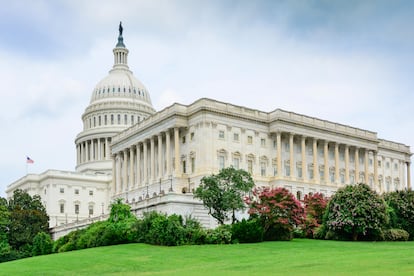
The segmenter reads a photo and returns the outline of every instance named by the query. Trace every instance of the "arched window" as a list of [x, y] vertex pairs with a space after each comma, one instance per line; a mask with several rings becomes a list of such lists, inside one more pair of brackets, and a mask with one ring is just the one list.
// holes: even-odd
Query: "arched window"
[[121, 124], [121, 116], [119, 113], [117, 116], [117, 124]]
[[111, 114], [111, 125], [115, 124], [114, 123], [114, 116], [115, 115]]

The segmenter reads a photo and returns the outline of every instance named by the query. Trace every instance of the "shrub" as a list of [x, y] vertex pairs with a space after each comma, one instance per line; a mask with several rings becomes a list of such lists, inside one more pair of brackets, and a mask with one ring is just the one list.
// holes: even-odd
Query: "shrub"
[[302, 224], [304, 219], [304, 210], [299, 201], [285, 188], [275, 188], [264, 187], [260, 188], [255, 188], [253, 191], [252, 196], [246, 198], [246, 202], [250, 207], [249, 212], [250, 216], [259, 218], [264, 230], [264, 240], [289, 240], [293, 237], [292, 232], [294, 228]]
[[185, 243], [188, 244], [204, 244], [205, 242], [206, 235], [206, 231], [202, 228], [200, 222], [195, 219], [191, 217], [187, 217], [185, 220], [184, 231], [185, 229]]
[[349, 185], [339, 189], [331, 199], [324, 216], [324, 222], [327, 228], [327, 238], [331, 238], [343, 240], [381, 240], [382, 227], [388, 223], [388, 216], [386, 210], [386, 205], [383, 199], [378, 196], [376, 192], [371, 190], [369, 186], [365, 184], [359, 184], [355, 185]]
[[408, 232], [410, 236], [409, 239], [412, 240], [414, 239], [414, 191], [408, 190], [398, 191], [385, 194], [384, 198], [387, 203], [389, 207], [390, 221], [390, 227], [393, 228], [403, 229]]
[[303, 201], [306, 215], [306, 218], [303, 225], [304, 235], [308, 238], [313, 238], [316, 229], [322, 224], [323, 220], [323, 216], [325, 212], [328, 200], [323, 194], [319, 193], [306, 195], [305, 196]]
[[231, 225], [220, 225], [220, 226], [214, 229], [210, 229], [206, 231], [206, 235], [205, 242], [207, 244], [230, 244], [232, 240], [232, 238]]
[[389, 229], [384, 231], [384, 239], [387, 241], [408, 241], [409, 237], [410, 236], [408, 232], [402, 229]]
[[237, 223], [233, 224], [231, 228], [232, 234], [232, 238], [233, 242], [246, 243], [251, 243], [262, 242], [263, 240], [263, 235], [264, 231], [262, 226], [259, 220], [257, 219], [251, 219], [247, 220], [243, 219], [242, 221]]
[[53, 242], [49, 234], [48, 234], [44, 232], [40, 232], [34, 237], [33, 242], [32, 253], [34, 256], [39, 255], [43, 255], [52, 253], [53, 246]]

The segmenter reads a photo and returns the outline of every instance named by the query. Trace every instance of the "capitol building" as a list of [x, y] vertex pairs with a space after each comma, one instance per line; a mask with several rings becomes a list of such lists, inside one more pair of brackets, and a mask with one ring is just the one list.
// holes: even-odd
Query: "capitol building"
[[48, 170], [40, 174], [29, 174], [7, 186], [7, 197], [11, 197], [15, 189], [22, 189], [33, 195], [40, 195], [50, 217], [50, 228], [56, 228], [97, 217], [103, 217], [109, 213], [111, 201], [121, 197], [139, 217], [145, 211], [155, 210], [169, 214], [175, 213], [196, 218], [206, 227], [212, 227], [216, 224], [201, 202], [193, 198], [193, 191], [198, 185], [202, 177], [216, 173], [222, 168], [230, 166], [250, 172], [257, 186], [285, 187], [301, 200], [305, 194], [318, 192], [331, 196], [339, 188], [345, 185], [363, 182], [379, 193], [411, 188], [410, 177], [410, 147], [401, 143], [378, 138], [375, 132], [279, 109], [267, 112], [205, 98], [200, 99], [188, 105], [175, 103], [158, 112], [153, 108], [149, 91], [131, 72], [128, 65], [128, 50], [123, 41], [123, 31], [121, 25], [118, 40], [113, 52], [114, 64], [108, 75], [100, 81], [92, 91], [90, 103], [82, 115], [83, 129], [75, 138], [77, 156], [75, 172]]

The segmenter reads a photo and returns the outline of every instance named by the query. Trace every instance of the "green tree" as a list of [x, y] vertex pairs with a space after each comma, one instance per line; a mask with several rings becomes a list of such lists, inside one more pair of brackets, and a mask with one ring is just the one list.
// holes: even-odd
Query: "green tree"
[[328, 231], [328, 235], [332, 235], [333, 238], [352, 240], [365, 239], [374, 240], [379, 239], [383, 228], [388, 224], [388, 216], [385, 201], [374, 191], [372, 191], [368, 185], [360, 183], [356, 185], [349, 185], [340, 189], [334, 194], [329, 202], [324, 218], [324, 222]]
[[410, 190], [406, 190], [402, 191], [398, 191], [385, 194], [384, 198], [387, 203], [389, 207], [390, 220], [390, 224], [391, 228], [395, 228], [402, 229], [406, 230], [410, 235], [409, 239], [412, 240], [414, 239], [414, 191]]
[[31, 251], [31, 247], [33, 243], [33, 240], [37, 233], [42, 232], [48, 232], [49, 226], [49, 218], [43, 205], [42, 205], [40, 196], [36, 195], [32, 197], [26, 192], [19, 190], [14, 191], [13, 197], [9, 200], [8, 207], [10, 214], [10, 218], [8, 238], [10, 246], [14, 249], [22, 251]]
[[44, 232], [40, 232], [38, 233], [37, 233], [33, 240], [32, 254], [35, 256], [38, 255], [43, 255], [52, 253], [53, 243], [50, 234]]
[[10, 218], [10, 213], [8, 210], [8, 204], [6, 199], [1, 197], [0, 198], [0, 244], [3, 243], [8, 243], [8, 238], [7, 238], [9, 230]]
[[204, 206], [208, 208], [210, 214], [217, 220], [219, 224], [224, 224], [225, 221], [229, 219], [229, 213], [231, 213], [232, 219], [232, 223], [236, 222], [235, 212], [244, 208], [243, 196], [253, 188], [254, 184], [252, 177], [247, 171], [240, 169], [238, 170], [232, 167], [224, 168], [216, 175], [212, 175], [203, 177], [199, 186], [195, 191], [195, 198], [200, 198], [203, 202]]
[[323, 220], [323, 216], [325, 212], [328, 203], [328, 199], [324, 195], [320, 193], [315, 193], [313, 194], [305, 195], [303, 202], [305, 210], [306, 216], [305, 220], [304, 225], [305, 236], [309, 238], [313, 238], [316, 229], [322, 224]]

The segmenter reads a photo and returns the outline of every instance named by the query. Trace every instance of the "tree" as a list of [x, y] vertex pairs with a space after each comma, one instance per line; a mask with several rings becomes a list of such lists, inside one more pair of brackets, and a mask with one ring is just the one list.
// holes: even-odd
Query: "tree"
[[387, 203], [389, 207], [390, 219], [390, 224], [391, 228], [403, 229], [407, 231], [410, 235], [409, 239], [412, 240], [414, 239], [414, 191], [410, 190], [405, 190], [403, 191], [398, 191], [385, 194], [384, 198]]
[[195, 198], [200, 198], [203, 202], [204, 206], [208, 208], [210, 214], [217, 220], [219, 224], [224, 224], [225, 221], [229, 219], [229, 214], [231, 211], [232, 217], [232, 223], [236, 222], [235, 211], [244, 209], [243, 195], [248, 192], [253, 188], [254, 184], [252, 177], [247, 171], [240, 169], [236, 169], [232, 167], [224, 168], [216, 175], [206, 176], [202, 178], [199, 186], [195, 191]]
[[348, 185], [338, 190], [332, 197], [328, 205], [324, 218], [325, 223], [329, 234], [338, 239], [351, 239], [355, 241], [361, 238], [373, 240], [380, 238], [382, 230], [388, 222], [388, 218], [385, 201], [374, 191], [372, 191], [368, 185], [360, 183], [356, 185]]
[[304, 210], [300, 203], [287, 189], [279, 187], [278, 188], [262, 187], [253, 190], [252, 196], [246, 198], [246, 203], [250, 206], [249, 213], [250, 215], [259, 217], [264, 229], [264, 236], [265, 240], [290, 240], [292, 237], [293, 228], [302, 224], [305, 215]]
[[0, 197], [0, 244], [4, 243], [8, 243], [8, 238], [7, 238], [9, 230], [10, 218], [10, 212], [8, 211], [8, 207], [7, 200], [4, 198]]
[[324, 195], [320, 193], [305, 195], [303, 202], [305, 210], [306, 216], [304, 228], [306, 237], [313, 238], [316, 227], [317, 228], [322, 224], [323, 220], [323, 216], [325, 212], [328, 203], [328, 199]]
[[19, 190], [14, 191], [13, 197], [9, 200], [8, 207], [10, 214], [10, 218], [8, 238], [10, 246], [14, 249], [31, 252], [31, 248], [33, 240], [37, 233], [42, 232], [48, 232], [49, 226], [49, 218], [43, 205], [42, 205], [40, 196], [36, 195], [32, 197], [26, 192]]

